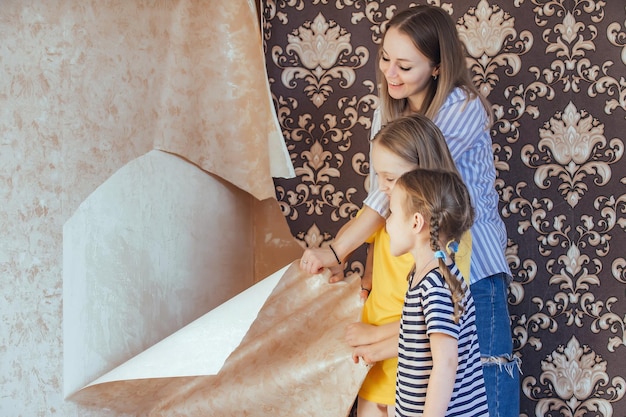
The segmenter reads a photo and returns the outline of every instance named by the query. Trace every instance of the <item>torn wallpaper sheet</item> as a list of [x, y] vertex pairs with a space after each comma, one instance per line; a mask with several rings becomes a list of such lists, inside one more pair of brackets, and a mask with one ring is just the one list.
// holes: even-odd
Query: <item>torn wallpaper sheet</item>
[[276, 192], [272, 177], [296, 177], [275, 110], [267, 76], [260, 25], [255, 2], [250, 0], [211, 1], [175, 0], [158, 3], [152, 7], [163, 8], [162, 14], [169, 17], [166, 30], [157, 30], [162, 36], [159, 51], [166, 52], [159, 60], [162, 77], [159, 82], [151, 81], [160, 91], [160, 102], [155, 111], [155, 119], [157, 126], [154, 147], [180, 156], [235, 185], [260, 200], [275, 198]]
[[344, 341], [344, 326], [359, 319], [361, 307], [359, 299], [360, 278], [355, 274], [340, 283], [328, 284], [328, 273], [309, 276], [299, 270], [298, 263], [294, 262], [164, 340], [158, 344], [75, 393], [68, 399], [85, 405], [116, 410], [142, 416], [315, 416], [341, 417], [347, 416], [368, 368], [351, 360], [351, 348]]

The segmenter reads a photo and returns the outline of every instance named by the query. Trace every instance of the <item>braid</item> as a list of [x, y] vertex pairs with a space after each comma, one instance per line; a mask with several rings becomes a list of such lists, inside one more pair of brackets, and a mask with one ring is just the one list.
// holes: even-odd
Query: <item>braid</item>
[[439, 235], [440, 219], [441, 215], [439, 211], [431, 213], [430, 226], [430, 246], [434, 253], [439, 249]]
[[[454, 308], [454, 319], [455, 323], [459, 322], [461, 316], [464, 311], [464, 306], [462, 303], [465, 293], [459, 280], [454, 276], [453, 276], [444, 259], [440, 258], [438, 260], [439, 268], [445, 281], [448, 285], [450, 289], [452, 301]], [[441, 251], [441, 247], [439, 241], [439, 232], [442, 215], [440, 211], [433, 210], [430, 221], [430, 246], [433, 252]]]
[[465, 294], [461, 281], [452, 276], [452, 274], [447, 266], [443, 271], [444, 277], [450, 288], [452, 300], [454, 307], [454, 319], [455, 323], [458, 323], [465, 309], [463, 301]]

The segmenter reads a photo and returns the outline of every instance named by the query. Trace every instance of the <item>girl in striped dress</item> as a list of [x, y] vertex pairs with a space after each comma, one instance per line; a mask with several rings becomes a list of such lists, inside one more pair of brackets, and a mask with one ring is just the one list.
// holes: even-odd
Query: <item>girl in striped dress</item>
[[[390, 214], [386, 221], [386, 227], [390, 237], [390, 253], [396, 257], [410, 252], [416, 263], [408, 278], [409, 282], [401, 318], [399, 341], [395, 416], [463, 416], [484, 417], [489, 415], [475, 321], [475, 312], [473, 298], [454, 261], [454, 250], [461, 236], [473, 223], [474, 213], [468, 191], [459, 175], [453, 172], [418, 169], [405, 174], [397, 180], [390, 197]], [[453, 248], [449, 255], [446, 248]]]

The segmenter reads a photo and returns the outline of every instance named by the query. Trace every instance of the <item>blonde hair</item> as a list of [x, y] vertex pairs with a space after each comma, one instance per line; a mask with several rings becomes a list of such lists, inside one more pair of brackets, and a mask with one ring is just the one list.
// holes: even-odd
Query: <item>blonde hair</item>
[[[474, 220], [474, 214], [469, 193], [463, 181], [458, 173], [447, 171], [420, 168], [406, 173], [399, 178], [395, 186], [405, 191], [406, 197], [404, 204], [404, 212], [410, 215], [414, 213], [420, 213], [428, 223], [430, 227], [430, 246], [433, 252], [443, 250], [441, 240], [445, 239], [445, 245], [452, 241], [459, 242], [463, 233], [470, 229]], [[463, 300], [465, 293], [461, 281], [453, 275], [443, 259], [439, 258], [439, 269], [450, 289], [454, 308], [454, 321], [458, 322], [464, 310]]]
[[[467, 64], [464, 46], [460, 39], [454, 22], [449, 14], [442, 8], [430, 5], [418, 5], [405, 10], [394, 16], [387, 24], [386, 31], [394, 28], [411, 39], [414, 45], [424, 56], [430, 60], [432, 67], [439, 67], [439, 73], [437, 78], [431, 78], [426, 88], [424, 101], [418, 113], [426, 115], [430, 119], [434, 118], [454, 88], [459, 87], [465, 91], [469, 100], [478, 97], [481, 101], [491, 124], [492, 120], [490, 105], [486, 98], [482, 96], [472, 82]], [[390, 96], [384, 75], [378, 66], [376, 71], [380, 92], [383, 124], [409, 112], [408, 98], [395, 99]], [[379, 61], [382, 54], [384, 37], [378, 55]]]
[[419, 168], [430, 169], [441, 169], [458, 173], [457, 169], [440, 129], [429, 119], [423, 115], [415, 114], [414, 115], [401, 117], [384, 126], [375, 136], [372, 141]]

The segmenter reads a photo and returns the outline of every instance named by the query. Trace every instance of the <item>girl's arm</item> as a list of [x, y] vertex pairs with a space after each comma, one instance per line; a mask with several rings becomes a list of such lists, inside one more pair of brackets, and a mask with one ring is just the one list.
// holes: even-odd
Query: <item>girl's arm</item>
[[457, 339], [449, 335], [442, 333], [431, 333], [429, 336], [433, 361], [433, 368], [429, 380], [426, 395], [425, 406], [423, 415], [430, 417], [445, 417], [453, 391], [455, 381], [458, 362], [458, 344]]
[[346, 339], [350, 345], [355, 347], [352, 356], [354, 362], [358, 364], [359, 358], [363, 358], [366, 364], [370, 364], [387, 359], [393, 358], [398, 356], [398, 341], [400, 321], [394, 322], [379, 326], [374, 326], [362, 323], [354, 323], [348, 326], [346, 334]]
[[364, 362], [368, 364], [372, 364], [387, 359], [393, 358], [398, 356], [398, 333], [396, 335], [372, 344], [357, 346], [353, 351], [352, 356], [354, 363], [359, 363], [359, 358], [363, 358]]
[[333, 252], [330, 248], [310, 248], [305, 251], [301, 259], [300, 264], [301, 269], [311, 274], [319, 273], [325, 267], [334, 267], [338, 265], [336, 254], [340, 261], [342, 262], [370, 236], [377, 230], [384, 225], [385, 219], [374, 210], [367, 206], [364, 206], [361, 214], [357, 217], [353, 219], [345, 225], [332, 243]]
[[350, 346], [357, 347], [363, 345], [368, 345], [386, 340], [392, 338], [397, 342], [400, 328], [400, 320], [393, 322], [378, 326], [360, 322], [355, 322], [350, 324], [346, 327], [345, 340]]
[[361, 301], [365, 302], [369, 296], [372, 290], [373, 256], [375, 242], [371, 242], [369, 246], [367, 252], [366, 262], [362, 278], [361, 279], [361, 288], [360, 297]]

